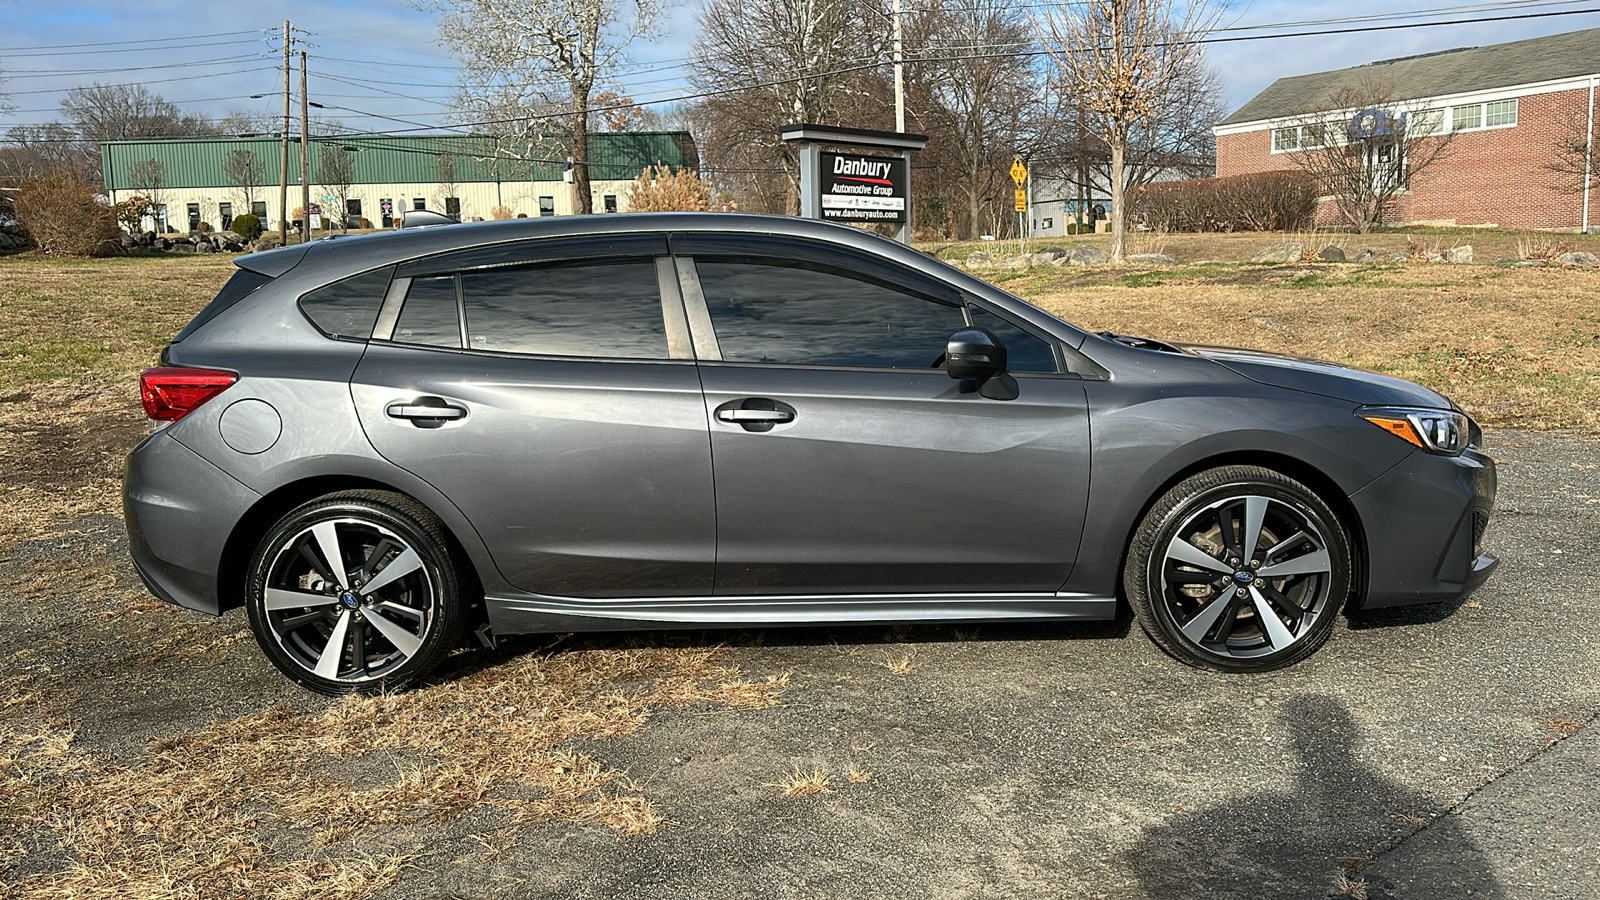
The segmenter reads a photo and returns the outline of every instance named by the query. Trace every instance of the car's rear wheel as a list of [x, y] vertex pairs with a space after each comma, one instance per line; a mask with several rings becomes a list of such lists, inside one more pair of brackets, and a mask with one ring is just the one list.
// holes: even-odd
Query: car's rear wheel
[[405, 497], [390, 493], [361, 491], [328, 495], [301, 506], [284, 516], [263, 538], [252, 561], [247, 606], [253, 633], [269, 659], [286, 675], [311, 690], [327, 695], [406, 689], [430, 671], [456, 644], [463, 628], [461, 583], [443, 527], [427, 509]]
[[1267, 671], [1306, 659], [1329, 639], [1350, 586], [1350, 553], [1344, 529], [1328, 505], [1306, 486], [1280, 473], [1254, 466], [1228, 466], [1201, 472], [1179, 483], [1156, 501], [1135, 532], [1124, 570], [1124, 585], [1131, 607], [1144, 630], [1163, 648], [1187, 664], [1233, 672]]

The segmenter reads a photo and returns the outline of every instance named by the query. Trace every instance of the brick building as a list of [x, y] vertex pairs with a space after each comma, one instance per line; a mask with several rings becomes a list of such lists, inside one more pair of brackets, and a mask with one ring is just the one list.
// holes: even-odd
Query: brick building
[[[1520, 41], [1376, 62], [1352, 68], [1279, 79], [1216, 127], [1218, 176], [1297, 168], [1292, 158], [1310, 131], [1301, 125], [1341, 89], [1369, 91], [1376, 85], [1389, 96], [1383, 114], [1408, 116], [1414, 134], [1417, 127], [1446, 128], [1455, 133], [1444, 155], [1416, 175], [1385, 212], [1388, 224], [1429, 224], [1572, 230], [1589, 230], [1600, 226], [1600, 191], [1582, 191], [1583, 178], [1553, 172], [1561, 143], [1577, 140], [1586, 155], [1596, 129], [1595, 89], [1600, 79], [1600, 28]], [[1337, 224], [1340, 220], [1331, 203], [1321, 205], [1318, 224]], [[1353, 118], [1364, 111], [1351, 109], [1329, 115]]]

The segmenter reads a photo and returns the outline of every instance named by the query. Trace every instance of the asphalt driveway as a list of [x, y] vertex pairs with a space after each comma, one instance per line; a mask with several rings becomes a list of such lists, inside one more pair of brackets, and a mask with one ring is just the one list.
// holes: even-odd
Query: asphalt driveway
[[[1487, 545], [1504, 559], [1498, 575], [1469, 602], [1375, 614], [1347, 623], [1315, 658], [1287, 672], [1238, 678], [1197, 672], [1163, 657], [1130, 623], [1046, 628], [777, 630], [699, 635], [748, 675], [789, 674], [777, 707], [743, 711], [697, 704], [657, 708], [646, 727], [622, 737], [574, 737], [569, 748], [622, 770], [668, 821], [650, 834], [630, 835], [599, 824], [558, 820], [512, 829], [488, 807], [403, 834], [423, 848], [385, 897], [747, 898], [888, 897], [1600, 897], [1600, 739], [1591, 723], [1600, 707], [1600, 617], [1590, 579], [1600, 566], [1600, 446], [1574, 435], [1495, 432], [1490, 449], [1502, 463], [1500, 500]], [[161, 606], [85, 616], [131, 576], [118, 521], [104, 515], [72, 522], [54, 539], [15, 546], [0, 559], [0, 585], [12, 598], [0, 624], [11, 690], [48, 691], [49, 702], [0, 707], [0, 725], [39, 715], [75, 720], [78, 745], [116, 761], [140, 760], [152, 742], [284, 702], [313, 713], [329, 702], [291, 691], [259, 658], [241, 615], [190, 623], [192, 639], [208, 642], [202, 664], [166, 639], [168, 622], [193, 616]], [[21, 896], [43, 891], [44, 878], [71, 865], [75, 854], [48, 830], [0, 827], [8, 877]], [[470, 655], [481, 675], [551, 649], [530, 637]], [[815, 771], [828, 775], [826, 791], [785, 798], [786, 781]], [[50, 582], [49, 572], [86, 565], [99, 575]]]

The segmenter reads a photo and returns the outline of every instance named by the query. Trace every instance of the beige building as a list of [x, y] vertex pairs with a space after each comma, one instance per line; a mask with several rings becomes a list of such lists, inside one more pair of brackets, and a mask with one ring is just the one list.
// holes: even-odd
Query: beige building
[[[402, 211], [425, 208], [467, 220], [491, 218], [503, 206], [513, 217], [572, 215], [576, 205], [564, 155], [552, 150], [540, 155], [514, 153], [494, 137], [461, 135], [365, 136], [314, 138], [309, 152], [311, 201], [321, 227], [350, 226], [391, 227]], [[155, 201], [157, 214], [145, 222], [148, 229], [187, 232], [204, 223], [225, 230], [237, 215], [254, 213], [270, 231], [301, 206], [299, 143], [290, 143], [287, 211], [280, 204], [280, 140], [219, 138], [104, 142], [101, 147], [106, 192], [113, 203], [138, 195]], [[630, 185], [647, 166], [696, 167], [699, 160], [688, 132], [627, 132], [590, 135], [588, 169], [595, 213], [627, 212]]]

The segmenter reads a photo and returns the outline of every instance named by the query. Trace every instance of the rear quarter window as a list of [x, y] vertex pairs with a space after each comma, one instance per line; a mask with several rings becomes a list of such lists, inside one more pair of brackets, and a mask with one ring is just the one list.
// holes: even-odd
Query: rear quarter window
[[213, 300], [173, 338], [173, 343], [178, 343], [194, 333], [213, 318], [272, 280], [270, 277], [245, 269], [238, 269]]
[[393, 273], [393, 267], [387, 267], [341, 280], [309, 292], [300, 298], [299, 305], [304, 314], [324, 333], [332, 337], [366, 341], [370, 338]]

